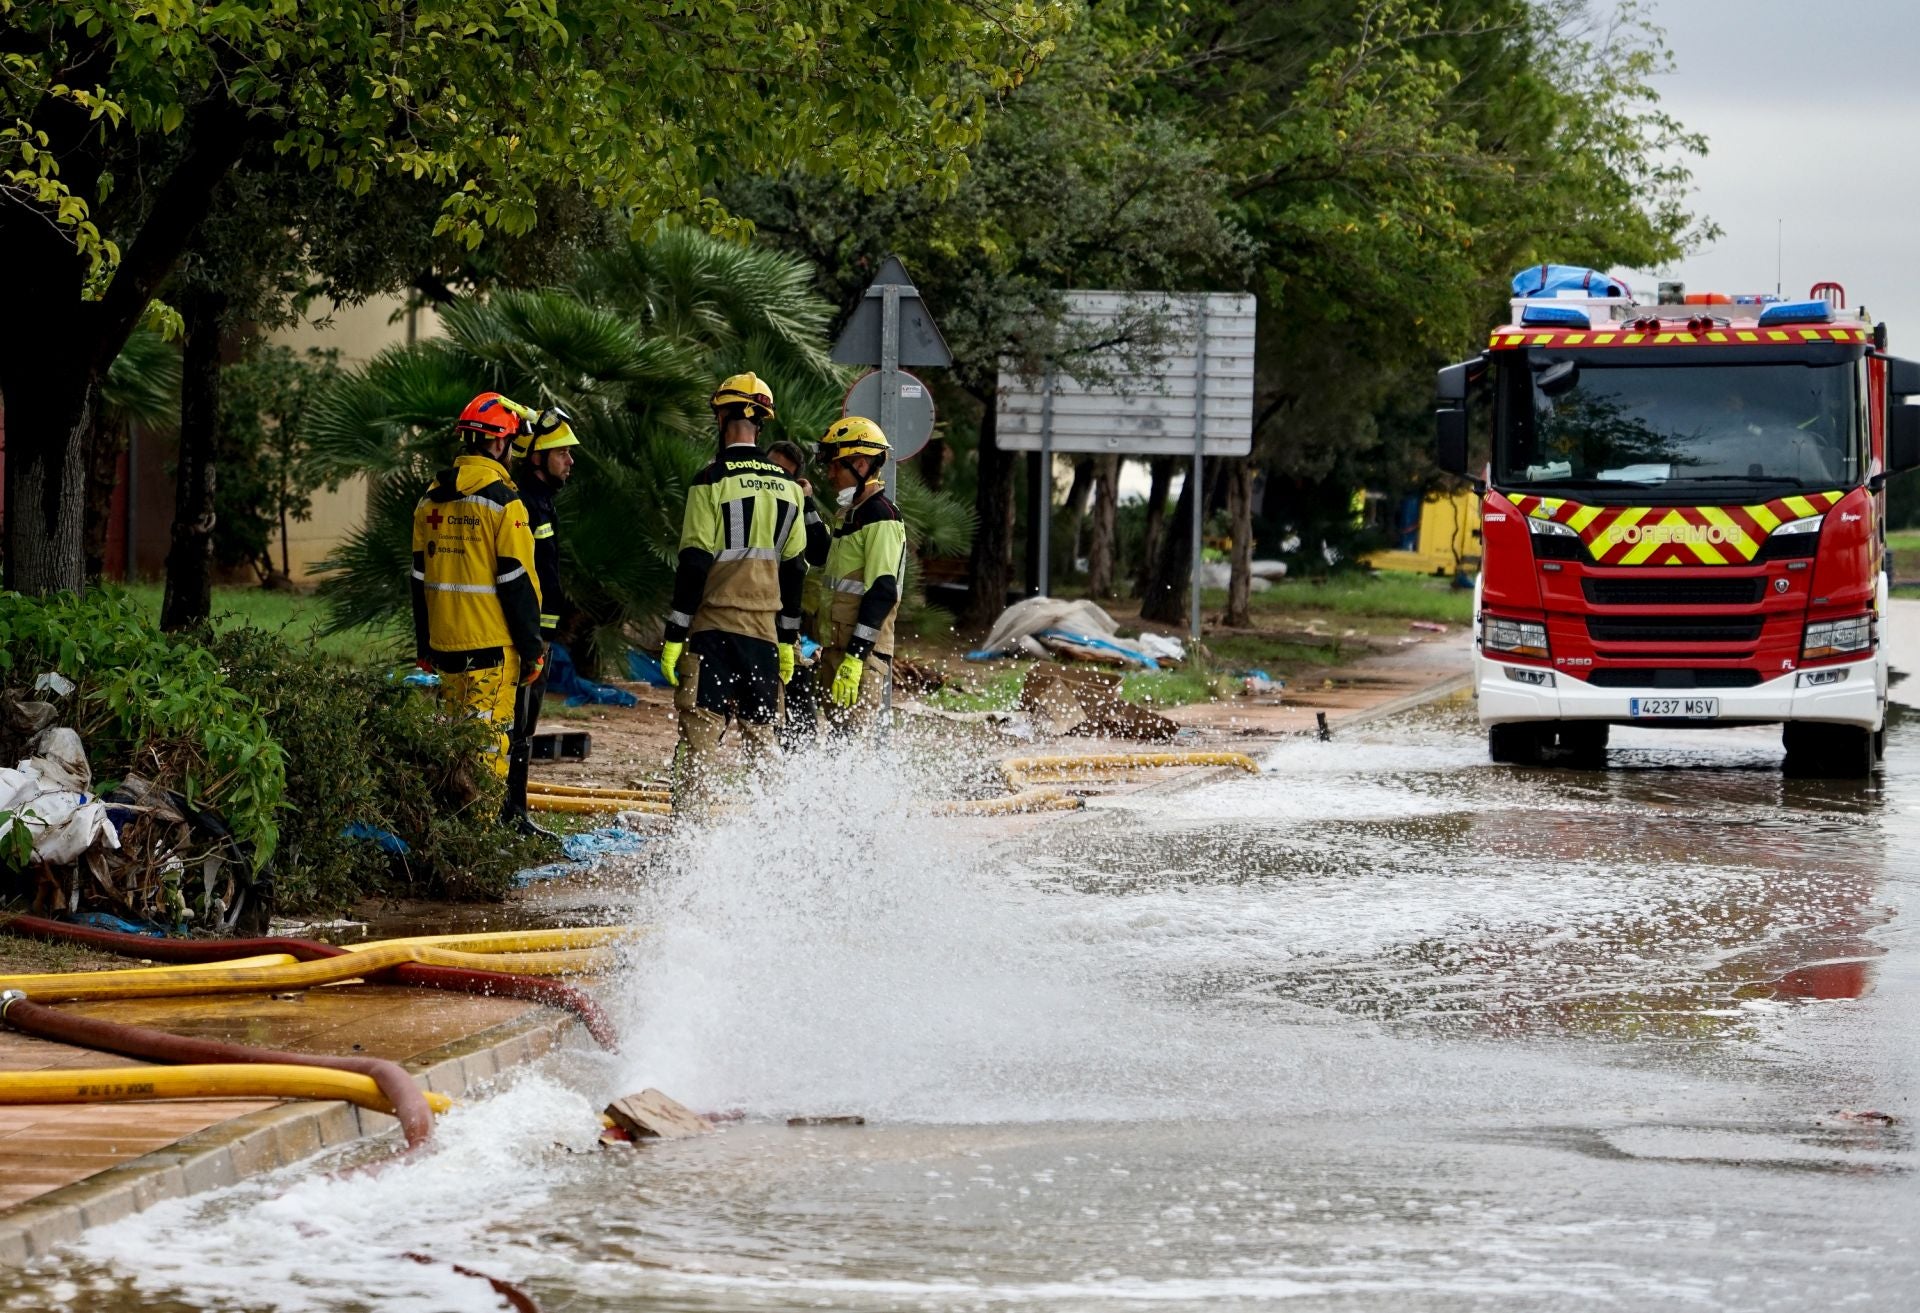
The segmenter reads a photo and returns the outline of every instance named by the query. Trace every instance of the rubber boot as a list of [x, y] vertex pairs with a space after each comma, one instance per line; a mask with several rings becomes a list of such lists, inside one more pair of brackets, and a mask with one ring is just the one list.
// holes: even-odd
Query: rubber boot
[[537, 700], [543, 695], [544, 681], [540, 680], [533, 684], [520, 686], [515, 701], [513, 726], [509, 738], [508, 767], [500, 822], [521, 835], [558, 841], [559, 835], [535, 822], [530, 815], [527, 799], [530, 771], [531, 735], [537, 716]]

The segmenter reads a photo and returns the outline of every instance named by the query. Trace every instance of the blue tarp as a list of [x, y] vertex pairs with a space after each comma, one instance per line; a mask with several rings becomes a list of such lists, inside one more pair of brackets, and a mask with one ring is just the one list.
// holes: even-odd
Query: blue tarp
[[668, 685], [658, 658], [651, 654], [630, 648], [626, 652], [626, 665], [630, 679], [656, 687], [667, 687]]
[[650, 841], [649, 837], [612, 824], [594, 830], [567, 835], [562, 840], [562, 849], [568, 859], [519, 871], [513, 879], [517, 887], [576, 874], [595, 862], [609, 857], [631, 854], [639, 851]]
[[1513, 294], [1518, 297], [1553, 296], [1563, 291], [1577, 292], [1581, 296], [1602, 297], [1627, 297], [1631, 293], [1624, 283], [1599, 271], [1584, 267], [1547, 264], [1528, 266], [1515, 274], [1512, 281]]
[[343, 837], [373, 841], [384, 851], [392, 855], [405, 856], [411, 851], [406, 841], [391, 832], [364, 822], [352, 822], [345, 826], [341, 833]]
[[550, 645], [548, 657], [547, 691], [564, 697], [568, 706], [578, 706], [590, 703], [623, 706], [634, 706], [638, 700], [632, 693], [588, 680], [579, 674], [565, 645], [556, 642]]

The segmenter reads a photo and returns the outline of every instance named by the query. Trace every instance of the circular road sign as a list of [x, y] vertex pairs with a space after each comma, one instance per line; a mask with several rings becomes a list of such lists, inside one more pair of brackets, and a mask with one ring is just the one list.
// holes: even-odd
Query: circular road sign
[[[893, 426], [886, 432], [895, 460], [906, 460], [917, 454], [932, 436], [935, 420], [935, 408], [930, 390], [921, 380], [904, 371], [895, 371], [898, 393]], [[882, 372], [875, 369], [859, 378], [846, 395], [842, 415], [858, 415], [880, 422]]]

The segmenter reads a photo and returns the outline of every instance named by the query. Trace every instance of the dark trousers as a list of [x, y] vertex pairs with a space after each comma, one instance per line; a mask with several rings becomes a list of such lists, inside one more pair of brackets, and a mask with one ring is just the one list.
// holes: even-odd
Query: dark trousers
[[530, 768], [531, 741], [536, 729], [544, 700], [546, 685], [546, 674], [544, 670], [535, 682], [519, 687], [515, 701], [513, 726], [510, 732], [506, 793], [503, 801], [502, 818], [507, 819], [528, 814], [527, 797]]

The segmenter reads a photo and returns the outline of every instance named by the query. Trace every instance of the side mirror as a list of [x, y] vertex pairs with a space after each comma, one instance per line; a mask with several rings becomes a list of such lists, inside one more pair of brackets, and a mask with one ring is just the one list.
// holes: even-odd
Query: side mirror
[[1897, 403], [1889, 406], [1887, 414], [1885, 471], [1890, 475], [1903, 473], [1920, 467], [1920, 406], [1911, 406]]
[[[1445, 472], [1462, 477], [1469, 477], [1469, 430], [1468, 413], [1462, 405], [1437, 410], [1435, 414], [1437, 434], [1436, 449], [1436, 463]], [[1915, 418], [1920, 419], [1920, 409], [1914, 409]], [[1916, 429], [1916, 440], [1920, 442], [1920, 429]]]
[[1470, 380], [1469, 371], [1472, 362], [1461, 362], [1444, 367], [1436, 372], [1435, 400], [1445, 405], [1462, 406], [1466, 402]]
[[1887, 363], [1888, 390], [1894, 398], [1920, 395], [1920, 362], [1896, 358], [1888, 358]]

